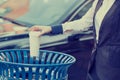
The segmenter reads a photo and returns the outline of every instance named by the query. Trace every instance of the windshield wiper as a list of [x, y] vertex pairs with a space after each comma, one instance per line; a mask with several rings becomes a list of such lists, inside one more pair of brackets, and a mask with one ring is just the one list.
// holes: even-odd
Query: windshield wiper
[[0, 16], [1, 19], [6, 20], [14, 24], [21, 26], [30, 27], [34, 25], [32, 24], [26, 24], [26, 23], [15, 20], [11, 19], [6, 17]]

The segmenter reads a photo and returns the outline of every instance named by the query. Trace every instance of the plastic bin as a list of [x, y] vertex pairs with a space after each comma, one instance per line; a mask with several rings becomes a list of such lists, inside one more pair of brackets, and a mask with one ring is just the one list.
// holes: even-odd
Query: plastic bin
[[44, 50], [40, 50], [39, 57], [30, 57], [30, 51], [28, 50], [1, 50], [0, 53], [0, 80], [67, 80], [68, 76], [68, 72], [67, 74], [68, 69], [76, 60], [73, 56], [66, 54], [58, 52]]

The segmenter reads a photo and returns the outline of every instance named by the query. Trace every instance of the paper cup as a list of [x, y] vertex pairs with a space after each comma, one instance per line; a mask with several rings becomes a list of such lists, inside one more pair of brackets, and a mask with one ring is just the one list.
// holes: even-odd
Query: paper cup
[[39, 38], [40, 40], [39, 33], [40, 32], [31, 31], [30, 33], [29, 31], [29, 36], [30, 50], [30, 56], [33, 57], [39, 57], [39, 50], [40, 46], [40, 42]]

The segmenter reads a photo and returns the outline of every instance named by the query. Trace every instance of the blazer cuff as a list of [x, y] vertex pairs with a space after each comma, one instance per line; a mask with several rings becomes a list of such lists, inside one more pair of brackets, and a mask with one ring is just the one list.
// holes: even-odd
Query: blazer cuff
[[51, 26], [52, 30], [52, 32], [50, 33], [55, 34], [59, 34], [63, 33], [63, 30], [62, 25], [54, 25], [56, 26]]

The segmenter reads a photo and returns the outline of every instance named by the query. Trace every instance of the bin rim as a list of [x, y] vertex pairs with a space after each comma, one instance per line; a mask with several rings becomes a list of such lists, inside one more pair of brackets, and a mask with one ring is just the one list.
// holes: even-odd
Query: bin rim
[[[75, 63], [76, 59], [72, 56], [68, 54], [61, 52], [54, 51], [46, 50], [41, 50], [39, 51], [44, 51], [56, 53], [56, 52], [60, 54], [69, 56], [69, 57], [73, 58], [73, 61], [68, 63], [64, 63], [56, 64], [55, 63], [49, 64], [33, 64], [32, 66], [30, 62], [30, 64], [28, 63], [21, 63], [13, 62], [9, 62], [1, 60], [0, 59], [0, 63], [2, 63], [11, 65], [18, 66], [31, 67], [49, 67], [47, 66], [51, 67], [60, 66], [65, 66], [70, 65], [74, 63]], [[0, 50], [0, 54], [1, 52], [10, 51], [24, 51], [22, 50], [26, 51], [24, 50], [29, 51], [29, 49], [7, 49], [5, 50]]]

